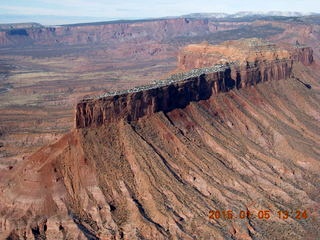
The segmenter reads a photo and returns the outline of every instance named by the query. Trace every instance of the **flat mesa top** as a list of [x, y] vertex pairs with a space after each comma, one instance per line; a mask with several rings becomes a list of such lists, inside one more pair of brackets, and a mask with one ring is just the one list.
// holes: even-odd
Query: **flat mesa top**
[[83, 98], [83, 101], [99, 99], [112, 96], [123, 95], [151, 89], [156, 89], [156, 88], [165, 86], [179, 82], [187, 81], [189, 79], [193, 78], [198, 77], [203, 74], [207, 74], [222, 71], [226, 69], [230, 66], [238, 63], [234, 62], [231, 62], [227, 65], [221, 64], [217, 64], [213, 66], [209, 67], [202, 68], [196, 69], [191, 69], [193, 70], [187, 72], [183, 72], [171, 75], [169, 78], [162, 80], [155, 80], [151, 83], [146, 85], [139, 86], [129, 89], [124, 90], [114, 91], [107, 92], [101, 95], [95, 96], [90, 96]]

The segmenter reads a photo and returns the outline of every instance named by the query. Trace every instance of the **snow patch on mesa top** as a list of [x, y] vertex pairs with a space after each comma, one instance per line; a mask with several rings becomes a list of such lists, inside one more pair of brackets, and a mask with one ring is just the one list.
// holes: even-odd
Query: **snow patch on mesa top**
[[319, 13], [311, 12], [300, 12], [280, 11], [271, 11], [267, 12], [257, 11], [243, 11], [232, 14], [222, 13], [194, 13], [181, 16], [181, 17], [198, 18], [236, 18], [251, 17], [255, 16], [266, 17], [271, 16], [290, 17], [299, 17], [303, 16], [320, 15]]

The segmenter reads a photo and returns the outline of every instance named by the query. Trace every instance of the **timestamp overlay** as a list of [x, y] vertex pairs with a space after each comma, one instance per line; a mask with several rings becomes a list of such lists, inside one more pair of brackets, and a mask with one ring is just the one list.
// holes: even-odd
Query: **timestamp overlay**
[[258, 199], [246, 204], [231, 206], [230, 205], [224, 208], [220, 206], [208, 209], [207, 216], [207, 221], [211, 224], [215, 225], [219, 227], [223, 226], [224, 227], [228, 226], [228, 228], [235, 239], [248, 239], [244, 236], [250, 237], [253, 239], [278, 239], [279, 236], [283, 236], [283, 239], [302, 239], [298, 237], [302, 235], [304, 240], [312, 240], [319, 239], [320, 233], [319, 224], [320, 226], [320, 204], [316, 202], [310, 202], [303, 204], [296, 202], [288, 202], [287, 205], [283, 203], [277, 205], [268, 201], [267, 199]]
[[253, 219], [253, 218], [257, 219], [266, 220], [270, 219], [274, 217], [277, 217], [284, 220], [291, 218], [291, 219], [302, 220], [307, 220], [305, 219], [311, 218], [311, 212], [305, 209], [298, 209], [293, 211], [291, 210], [281, 210], [275, 211], [267, 209], [255, 210], [256, 211], [242, 210], [237, 211], [228, 209], [213, 209], [211, 210], [210, 210], [208, 215], [209, 219], [215, 219], [217, 220], [222, 219], [226, 220], [241, 219]]
[[256, 200], [239, 209], [239, 205], [237, 208], [213, 208], [208, 211], [208, 216], [209, 220], [242, 220], [254, 220], [252, 219], [261, 220], [280, 220], [289, 221], [293, 220], [298, 221], [312, 222], [319, 221], [320, 209], [320, 204], [307, 205], [294, 208], [289, 208], [281, 207], [283, 208], [278, 208], [274, 206], [264, 207], [269, 204], [263, 204], [264, 201]]

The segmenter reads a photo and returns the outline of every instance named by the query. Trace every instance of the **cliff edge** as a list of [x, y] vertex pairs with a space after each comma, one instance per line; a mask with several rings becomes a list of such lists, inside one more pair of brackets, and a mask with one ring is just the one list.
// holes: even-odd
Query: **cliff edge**
[[220, 45], [209, 45], [206, 43], [195, 45], [195, 44], [184, 47], [178, 57], [180, 73], [175, 74], [165, 80], [157, 81], [152, 84], [124, 91], [116, 92], [110, 92], [100, 96], [84, 99], [76, 105], [75, 124], [77, 128], [82, 128], [95, 126], [99, 126], [105, 123], [117, 121], [123, 119], [129, 121], [133, 121], [145, 116], [149, 116], [154, 113], [159, 111], [168, 112], [174, 109], [186, 107], [190, 102], [208, 99], [211, 96], [220, 92], [226, 92], [234, 88], [242, 88], [262, 82], [285, 79], [290, 77], [292, 73], [292, 67], [294, 62], [300, 62], [305, 65], [311, 65], [313, 61], [313, 53], [311, 48], [304, 46], [291, 46], [279, 47], [274, 44], [254, 38], [255, 39], [244, 39], [233, 41], [228, 41]]

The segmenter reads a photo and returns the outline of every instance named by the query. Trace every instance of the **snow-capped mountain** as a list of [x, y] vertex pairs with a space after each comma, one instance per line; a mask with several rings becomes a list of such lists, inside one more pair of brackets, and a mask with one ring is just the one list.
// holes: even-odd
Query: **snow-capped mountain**
[[279, 11], [271, 11], [267, 12], [257, 11], [258, 12], [252, 11], [243, 11], [231, 14], [225, 13], [194, 13], [186, 15], [181, 16], [183, 17], [198, 18], [237, 18], [250, 17], [257, 16], [266, 17], [271, 16], [292, 17], [297, 17], [314, 15], [318, 15], [320, 13], [308, 12], [295, 12], [285, 11], [287, 12]]

